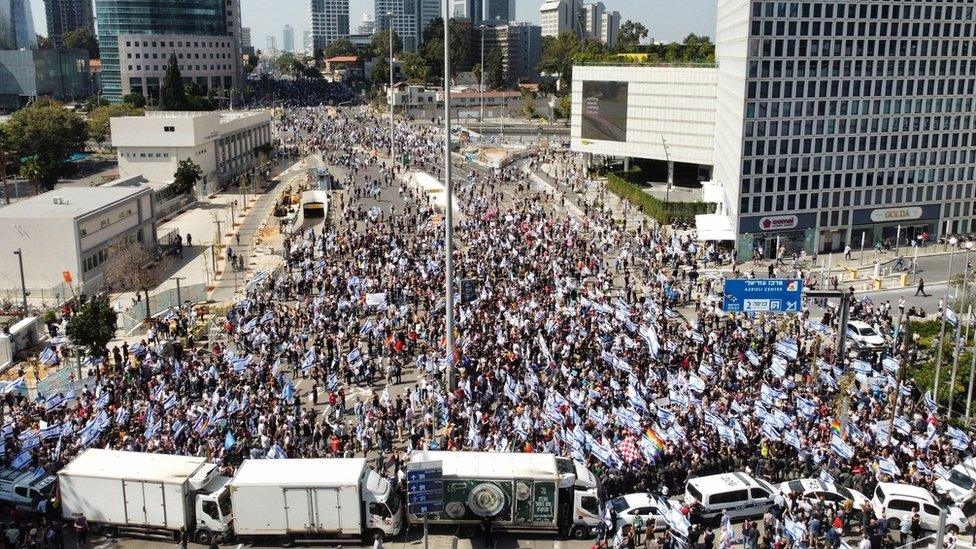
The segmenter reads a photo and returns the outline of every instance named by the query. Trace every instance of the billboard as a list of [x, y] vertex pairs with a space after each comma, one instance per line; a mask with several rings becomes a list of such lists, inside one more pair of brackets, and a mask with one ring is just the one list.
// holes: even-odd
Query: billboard
[[582, 81], [582, 112], [581, 139], [626, 142], [627, 128], [628, 93], [628, 83], [623, 81]]

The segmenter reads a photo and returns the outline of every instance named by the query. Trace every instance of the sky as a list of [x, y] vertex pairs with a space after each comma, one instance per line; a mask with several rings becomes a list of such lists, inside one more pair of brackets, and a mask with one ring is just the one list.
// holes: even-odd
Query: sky
[[[703, 34], [714, 37], [716, 0], [602, 0], [607, 9], [620, 11], [622, 22], [629, 19], [641, 22], [649, 29], [650, 38], [662, 41], [680, 40], [689, 33]], [[295, 29], [296, 45], [300, 46], [303, 30], [308, 28], [308, 0], [242, 0], [243, 25], [252, 29], [252, 44], [258, 48], [264, 48], [268, 34], [275, 36], [279, 48], [282, 43], [282, 28], [289, 24]], [[516, 0], [518, 20], [538, 23], [541, 0]], [[351, 30], [355, 32], [364, 11], [372, 16], [374, 0], [350, 0], [350, 16]], [[46, 34], [46, 27], [43, 0], [31, 0], [36, 29], [39, 34]]]

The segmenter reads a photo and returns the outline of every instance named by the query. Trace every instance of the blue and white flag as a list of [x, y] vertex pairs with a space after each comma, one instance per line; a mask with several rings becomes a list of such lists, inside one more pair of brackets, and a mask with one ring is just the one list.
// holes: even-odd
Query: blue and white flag
[[175, 392], [168, 395], [167, 397], [163, 402], [163, 408], [167, 411], [173, 407], [177, 404], [177, 396]]
[[958, 324], [958, 315], [952, 309], [947, 307], [945, 310], [945, 320], [951, 324], [955, 328]]
[[786, 359], [778, 355], [774, 355], [770, 366], [770, 370], [772, 374], [779, 378], [782, 378], [786, 376], [786, 372], [787, 364]]
[[850, 459], [854, 457], [854, 451], [852, 447], [844, 441], [838, 435], [834, 434], [831, 441], [831, 448], [838, 456], [844, 459]]
[[302, 371], [307, 371], [313, 367], [316, 359], [316, 356], [314, 348], [308, 350], [305, 354], [301, 363], [301, 367]]
[[25, 469], [30, 466], [31, 462], [33, 461], [33, 457], [29, 451], [30, 450], [23, 450], [15, 456], [11, 463], [11, 466], [17, 469]]
[[747, 360], [754, 366], [759, 366], [760, 360], [758, 356], [753, 349], [748, 349], [745, 353]]
[[361, 358], [362, 354], [360, 349], [357, 347], [351, 351], [347, 354], [346, 359], [350, 364], [354, 363]]
[[278, 443], [274, 443], [267, 453], [267, 458], [272, 459], [286, 459], [287, 455]]
[[938, 406], [933, 398], [930, 390], [928, 390], [924, 393], [923, 400], [926, 407], [930, 413], [934, 413], [938, 410]]
[[878, 465], [881, 472], [889, 476], [893, 477], [897, 477], [901, 475], [901, 472], [894, 460], [890, 458], [878, 458]]
[[816, 414], [816, 405], [813, 401], [797, 395], [796, 400], [797, 410], [808, 419], [812, 419]]
[[788, 430], [783, 432], [783, 441], [788, 444], [794, 447], [795, 449], [800, 450], [802, 446], [799, 436], [792, 430]]
[[948, 424], [946, 430], [946, 435], [953, 441], [958, 441], [965, 447], [971, 443], [971, 439], [969, 435], [963, 431]]
[[806, 530], [802, 524], [787, 517], [784, 517], [784, 534], [796, 542], [805, 538]]
[[690, 373], [688, 377], [688, 386], [690, 390], [700, 393], [704, 392], [706, 385], [703, 379], [694, 373]]
[[822, 469], [818, 477], [820, 481], [826, 484], [834, 484], [835, 482], [834, 478], [829, 474], [826, 470]]
[[868, 375], [873, 374], [874, 371], [870, 363], [860, 360], [854, 359], [856, 360], [852, 360], [850, 366], [853, 371], [866, 374]]
[[59, 394], [54, 394], [48, 397], [45, 402], [45, 409], [48, 411], [52, 411], [57, 409], [65, 403], [65, 399]]
[[58, 424], [54, 424], [44, 428], [40, 430], [40, 439], [43, 440], [60, 436], [62, 431], [62, 427]]
[[332, 391], [337, 391], [339, 383], [339, 378], [337, 372], [332, 372], [329, 376], [327, 381], [329, 390]]
[[53, 347], [49, 345], [40, 353], [39, 358], [40, 363], [48, 366], [58, 364], [60, 359], [56, 351]]
[[110, 395], [107, 390], [103, 390], [100, 395], [96, 401], [95, 405], [97, 409], [101, 409], [105, 408], [108, 404], [110, 399]]
[[288, 381], [282, 391], [281, 397], [285, 402], [289, 403], [293, 400], [294, 396], [294, 390], [291, 381]]

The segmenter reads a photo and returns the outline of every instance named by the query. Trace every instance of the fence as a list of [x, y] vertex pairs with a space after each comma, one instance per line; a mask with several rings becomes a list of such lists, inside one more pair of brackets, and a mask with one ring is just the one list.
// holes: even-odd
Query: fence
[[641, 208], [644, 213], [654, 218], [662, 224], [668, 224], [672, 218], [684, 218], [694, 220], [694, 215], [712, 213], [715, 208], [714, 204], [703, 202], [665, 202], [644, 191], [639, 185], [625, 179], [629, 175], [625, 172], [607, 174], [607, 181], [608, 189], [622, 198]]
[[[149, 296], [149, 315], [154, 316], [170, 308], [177, 307], [187, 302], [196, 302], [206, 300], [208, 295], [207, 284], [201, 283], [180, 287], [178, 291], [174, 288]], [[128, 335], [140, 326], [146, 317], [146, 301], [138, 301], [118, 315], [118, 324]]]

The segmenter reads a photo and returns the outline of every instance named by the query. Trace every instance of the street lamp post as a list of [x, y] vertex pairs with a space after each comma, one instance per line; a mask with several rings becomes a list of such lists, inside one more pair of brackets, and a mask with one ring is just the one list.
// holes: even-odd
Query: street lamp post
[[938, 403], [938, 392], [940, 380], [945, 330], [946, 312], [948, 308], [949, 287], [951, 282], [952, 266], [957, 239], [953, 237], [947, 242], [954, 248], [950, 252], [950, 257], [947, 276], [948, 280], [945, 292], [943, 298], [943, 306], [938, 350], [937, 351], [937, 360], [933, 392], [933, 399]]
[[[959, 358], [961, 351], [959, 344], [959, 337], [962, 330], [962, 326], [957, 326], [956, 335], [956, 343], [953, 350], [954, 356], [950, 379], [948, 400], [947, 419], [951, 419], [953, 408], [953, 396], [956, 379]], [[965, 300], [967, 293], [969, 269], [969, 255], [973, 248], [973, 242], [970, 241], [965, 244], [966, 252], [964, 267], [964, 277], [962, 289], [962, 299]], [[965, 337], [963, 339], [963, 349], [968, 341], [970, 322], [972, 315], [972, 304], [970, 303], [965, 317], [966, 323]], [[955, 299], [956, 306], [961, 310], [962, 308], [958, 290]]]
[[19, 248], [12, 252], [18, 257], [20, 280], [21, 278], [22, 295], [23, 309], [25, 318], [28, 314], [28, 309], [27, 296], [29, 295], [26, 288], [22, 254], [22, 250]]
[[393, 173], [396, 164], [395, 155], [395, 145], [394, 132], [395, 124], [394, 117], [395, 101], [394, 80], [394, 59], [393, 36], [393, 19], [394, 15], [392, 11], [388, 11], [387, 14], [389, 26], [388, 32], [389, 36], [390, 94], [390, 146], [391, 168], [391, 174]]
[[486, 25], [483, 24], [478, 27], [481, 31], [481, 51], [480, 90], [480, 116], [479, 133], [482, 134], [482, 140], [483, 138], [483, 125], [485, 102], [485, 80], [484, 75], [485, 71], [484, 48], [484, 44]]
[[450, 389], [456, 388], [457, 384], [455, 363], [454, 319], [453, 256], [453, 202], [451, 148], [450, 78], [451, 74], [450, 51], [450, 33], [449, 29], [450, 15], [450, 3], [445, 1], [444, 6], [444, 116], [445, 186], [446, 210], [445, 221], [446, 227], [445, 258], [446, 298], [445, 305], [447, 368], [448, 385]]

